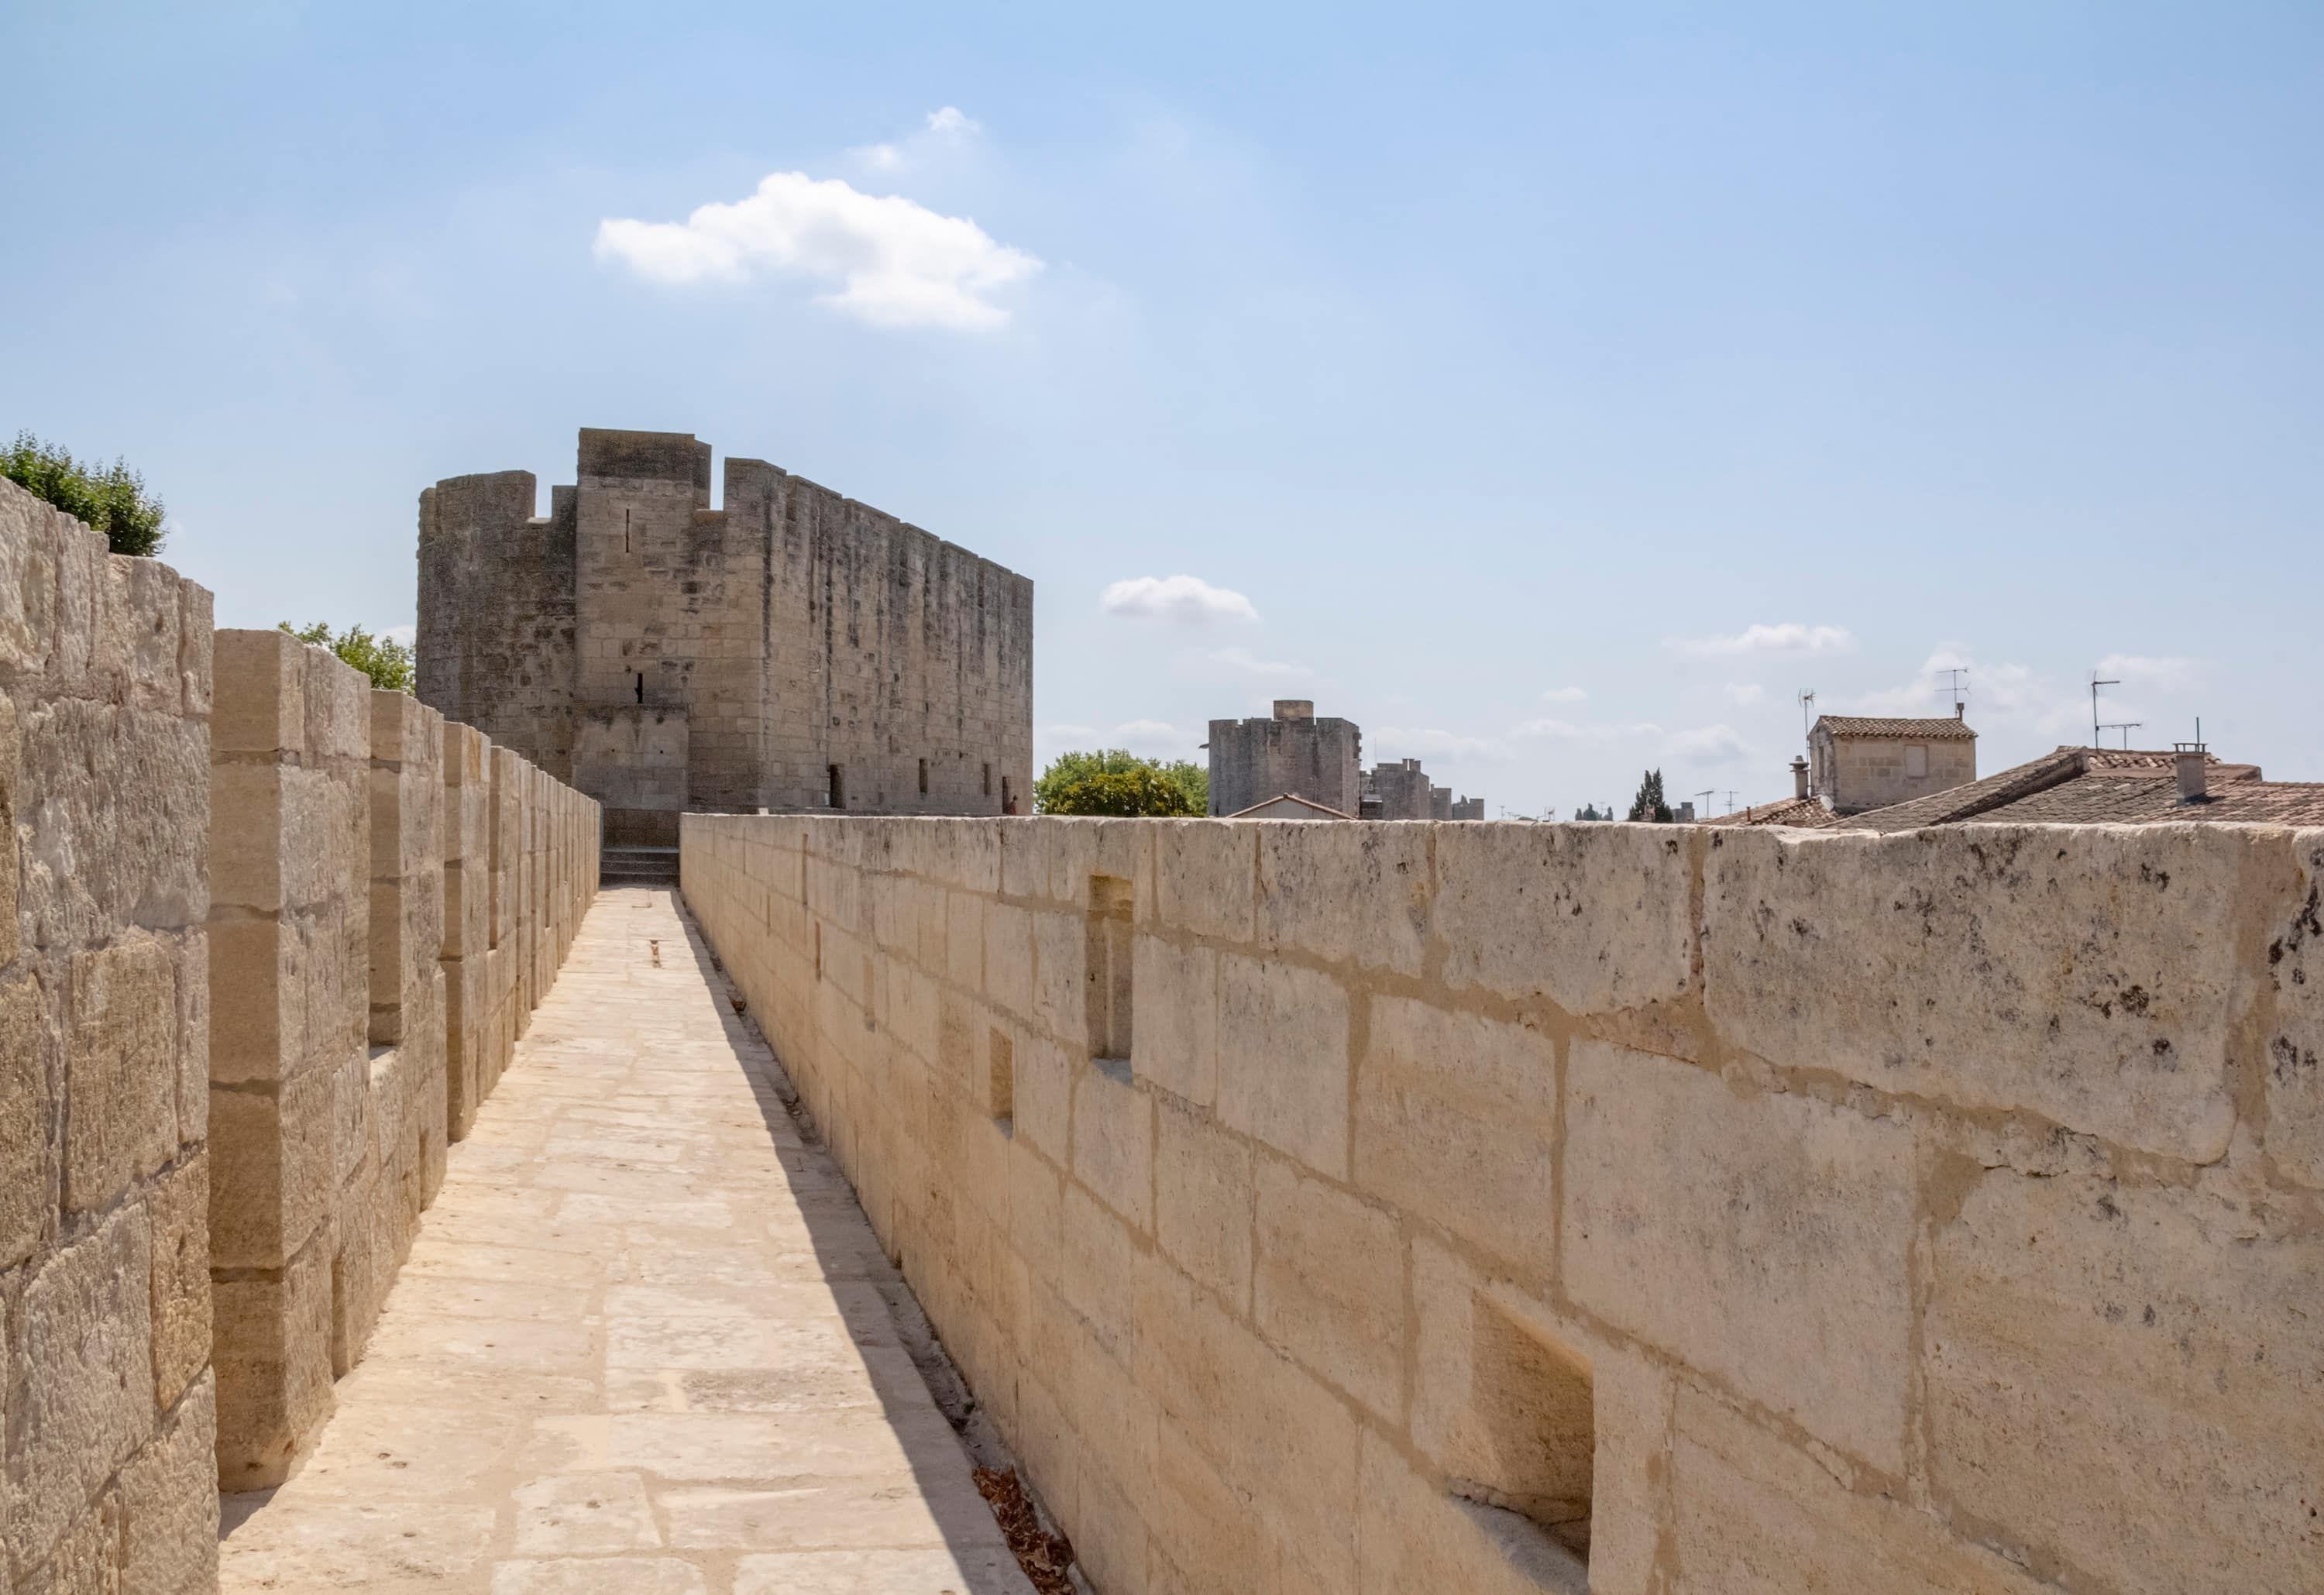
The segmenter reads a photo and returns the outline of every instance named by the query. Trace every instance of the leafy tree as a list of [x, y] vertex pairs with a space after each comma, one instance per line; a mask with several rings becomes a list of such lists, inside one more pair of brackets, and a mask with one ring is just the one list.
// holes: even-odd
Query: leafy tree
[[154, 556], [163, 540], [164, 504], [147, 492], [143, 477], [117, 457], [109, 468], [78, 462], [63, 447], [41, 440], [29, 431], [22, 431], [0, 456], [0, 475], [105, 535], [113, 553], [142, 557]]
[[1665, 799], [1663, 778], [1659, 770], [1645, 771], [1640, 787], [1627, 817], [1631, 821], [1673, 822], [1674, 815]]
[[284, 622], [278, 628], [307, 643], [327, 648], [339, 658], [368, 677], [375, 688], [409, 693], [414, 690], [413, 648], [383, 636], [375, 636], [361, 625], [352, 625], [345, 632], [334, 633], [327, 624], [320, 622], [300, 630]]
[[1142, 759], [1122, 749], [1074, 752], [1060, 754], [1034, 783], [1035, 811], [1042, 814], [1159, 817], [1204, 816], [1207, 810], [1207, 771], [1186, 761], [1167, 761]]

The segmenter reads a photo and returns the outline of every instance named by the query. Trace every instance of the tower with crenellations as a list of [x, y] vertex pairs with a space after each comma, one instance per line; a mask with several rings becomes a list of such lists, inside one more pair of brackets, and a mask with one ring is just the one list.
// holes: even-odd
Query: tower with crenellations
[[604, 804], [608, 844], [676, 845], [679, 813], [827, 810], [860, 814], [1000, 815], [1030, 808], [1032, 582], [918, 529], [758, 459], [727, 459], [720, 508], [711, 508], [712, 448], [691, 435], [583, 429], [575, 484], [552, 487], [549, 515], [538, 517], [535, 476], [521, 471], [453, 477], [420, 498], [418, 695], [429, 705], [482, 730]]

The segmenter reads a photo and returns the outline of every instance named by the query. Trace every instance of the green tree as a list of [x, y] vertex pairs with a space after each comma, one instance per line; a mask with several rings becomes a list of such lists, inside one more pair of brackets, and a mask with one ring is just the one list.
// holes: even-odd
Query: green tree
[[1034, 783], [1035, 811], [1041, 814], [1158, 817], [1203, 816], [1208, 811], [1207, 774], [1203, 768], [1186, 761], [1167, 761], [1142, 759], [1122, 749], [1061, 753]]
[[106, 536], [111, 552], [139, 557], [153, 557], [164, 540], [164, 504], [148, 493], [143, 478], [118, 457], [108, 468], [77, 461], [64, 447], [41, 440], [29, 431], [22, 431], [0, 456], [0, 475]]
[[1669, 824], [1674, 816], [1665, 800], [1663, 777], [1658, 770], [1646, 771], [1627, 818], [1631, 821], [1650, 821]]
[[285, 622], [278, 628], [308, 643], [327, 648], [339, 658], [368, 677], [375, 688], [409, 693], [414, 689], [413, 648], [383, 636], [375, 636], [359, 624], [336, 634], [327, 623], [318, 622], [300, 630]]

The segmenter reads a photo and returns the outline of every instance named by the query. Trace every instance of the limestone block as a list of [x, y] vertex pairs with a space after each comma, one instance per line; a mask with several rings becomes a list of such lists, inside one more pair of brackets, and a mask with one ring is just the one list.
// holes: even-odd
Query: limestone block
[[1937, 1231], [1924, 1345], [1932, 1482], [1939, 1498], [2048, 1564], [2076, 1569], [2094, 1585], [2134, 1592], [2209, 1589], [2274, 1592], [2312, 1589], [2323, 1547], [2315, 1487], [2324, 1464], [2324, 1240], [2271, 1228], [2268, 1216], [2180, 1192], [2077, 1176], [2030, 1179], [1997, 1170], [1975, 1177], [1954, 1219]]
[[1086, 917], [1078, 912], [1042, 911], [1030, 913], [1035, 962], [1032, 1017], [1052, 1034], [1067, 1042], [1078, 1042], [1084, 1056], [1091, 1053], [1085, 1010], [1089, 967]]
[[167, 713], [81, 699], [57, 699], [20, 710], [16, 822], [19, 831], [19, 924], [37, 945], [98, 945], [132, 923], [156, 931], [199, 925], [208, 914], [209, 896], [204, 861], [210, 799], [207, 725]]
[[1703, 1595], [1793, 1595], [1803, 1590], [1874, 1590], [1898, 1595], [2033, 1595], [2057, 1586], [2034, 1579], [1993, 1553], [1959, 1541], [1932, 1515], [1868, 1489], [1854, 1494], [1809, 1456], [1705, 1394], [1685, 1388], [1678, 1394], [1673, 1455], [1675, 1590]]
[[219, 1512], [215, 1388], [207, 1372], [187, 1392], [155, 1438], [127, 1464], [121, 1475], [122, 1531], [120, 1595], [198, 1595], [215, 1587], [217, 1571]]
[[1178, 1105], [1164, 1101], [1156, 1104], [1156, 1238], [1163, 1254], [1239, 1314], [1249, 1311], [1251, 1298], [1255, 1178], [1251, 1144]]
[[1613, 1323], [1733, 1385], [1831, 1443], [1892, 1473], [1902, 1473], [1912, 1315], [1907, 1260], [1914, 1227], [1913, 1144], [1909, 1129], [1797, 1095], [1740, 1096], [1716, 1075], [1674, 1061], [1577, 1038], [1569, 1057], [1563, 1276], [1572, 1300]]
[[211, 724], [212, 755], [297, 753], [305, 749], [308, 717], [305, 687], [309, 670], [307, 645], [284, 632], [230, 629], [216, 632], [214, 657], [217, 696]]
[[330, 1248], [325, 1236], [309, 1244], [275, 1276], [222, 1280], [214, 1283], [217, 1487], [228, 1493], [281, 1483], [301, 1442], [327, 1417], [332, 1408], [332, 1274]]
[[1129, 1360], [1136, 1357], [1139, 1328], [1136, 1286], [1139, 1253], [1131, 1230], [1079, 1186], [1067, 1183], [1063, 1198], [1062, 1294], [1065, 1302], [1088, 1325], [1101, 1344], [1119, 1360]]
[[2303, 830], [2290, 842], [2296, 869], [2290, 912], [2269, 930], [2267, 982], [2275, 1004], [2275, 1019], [2264, 1062], [2266, 1102], [2265, 1147], [2279, 1172], [2310, 1187], [2324, 1187], [2324, 831]]
[[211, 1018], [210, 1078], [220, 1083], [272, 1081], [305, 1062], [309, 1055], [306, 1029], [309, 964], [318, 951], [310, 944], [311, 921], [234, 917], [214, 920], [208, 932]]
[[1133, 986], [1136, 1003], [1132, 1065], [1138, 1078], [1199, 1105], [1208, 1106], [1216, 1101], [1218, 992], [1216, 973], [1217, 954], [1206, 947], [1183, 947], [1141, 934], [1133, 940]]
[[470, 863], [447, 862], [444, 871], [442, 956], [447, 960], [484, 953], [489, 946], [488, 908], [490, 884], [484, 871]]
[[65, 1126], [65, 1203], [73, 1212], [101, 1206], [170, 1160], [177, 1144], [178, 1003], [174, 962], [167, 945], [143, 938], [72, 956], [72, 1021], [68, 1056]]
[[33, 681], [42, 676], [56, 646], [59, 545], [69, 519], [13, 482], [0, 483], [0, 688]]
[[[67, 1529], [59, 1542], [45, 1549], [45, 1558], [36, 1566], [30, 1566], [14, 1588], [25, 1595], [110, 1595], [118, 1588], [122, 1509], [119, 1489], [108, 1487]], [[34, 1558], [29, 1554], [23, 1558], [29, 1564]]]
[[1154, 1098], [1127, 1080], [1093, 1067], [1080, 1071], [1074, 1088], [1074, 1170], [1077, 1179], [1142, 1235], [1153, 1228], [1154, 1145]]
[[1009, 1155], [1009, 1230], [1010, 1244], [1035, 1279], [1054, 1282], [1059, 1273], [1063, 1244], [1062, 1223], [1063, 1185], [1059, 1172], [1023, 1139], [1012, 1139]]
[[1592, 1584], [1587, 1568], [1573, 1554], [1518, 1515], [1464, 1501], [1432, 1486], [1375, 1431], [1366, 1430], [1361, 1436], [1360, 1497], [1354, 1515], [1360, 1539], [1356, 1581], [1345, 1586], [1361, 1595], [1395, 1595], [1423, 1590], [1459, 1590], [1465, 1595], [1586, 1595]]
[[19, 751], [21, 743], [15, 706], [8, 697], [0, 695], [0, 968], [14, 961], [21, 948], [18, 913], [19, 845], [15, 820], [20, 785]]
[[303, 699], [306, 716], [304, 747], [307, 764], [360, 765], [370, 759], [372, 742], [371, 682], [366, 675], [343, 661], [327, 648], [305, 647]]
[[1404, 1246], [1395, 1217], [1274, 1158], [1262, 1158], [1257, 1170], [1255, 1321], [1262, 1334], [1308, 1369], [1395, 1426], [1402, 1424], [1406, 1330]]
[[1832, 1071], [1884, 1089], [1983, 1108], [2021, 1109], [2134, 1148], [2207, 1163], [2224, 1155], [2234, 1121], [2226, 1050], [2236, 988], [2233, 902], [2270, 844], [2261, 829], [2206, 825], [2073, 828], [1967, 825], [1877, 836], [1722, 832], [1706, 870], [1706, 981], [1711, 1015], [1729, 1040], [1783, 1065]]
[[214, 766], [208, 773], [212, 823], [209, 838], [212, 896], [222, 905], [273, 913], [343, 899], [359, 879], [362, 798], [345, 774], [286, 765], [231, 763]]
[[319, 1066], [302, 1071], [274, 1086], [215, 1092], [211, 1107], [209, 1239], [212, 1265], [220, 1269], [275, 1268], [306, 1244], [331, 1211], [334, 1190], [335, 1072]]
[[152, 1434], [154, 1388], [150, 1301], [152, 1237], [147, 1212], [141, 1203], [122, 1207], [92, 1232], [53, 1255], [27, 1285], [17, 1313], [19, 1369], [39, 1369], [39, 1378], [14, 1380], [7, 1401], [8, 1470], [14, 1487], [10, 1535], [21, 1563], [37, 1564], [40, 1547], [55, 1545], [117, 1469]]
[[1249, 944], [1254, 933], [1258, 834], [1265, 826], [1211, 821], [1189, 820], [1154, 823], [1157, 924], [1198, 935]]
[[213, 593], [197, 583], [184, 580], [180, 585], [180, 668], [182, 694], [180, 712], [190, 718], [208, 718], [214, 712], [215, 675], [214, 670], [215, 602]]
[[155, 1183], [148, 1199], [152, 1236], [150, 1293], [153, 1389], [157, 1406], [164, 1410], [174, 1405], [210, 1361], [212, 1333], [208, 1232], [208, 1156], [198, 1154]]
[[177, 1010], [174, 1026], [177, 1042], [174, 1091], [177, 1139], [181, 1152], [196, 1149], [207, 1139], [208, 1096], [208, 1062], [211, 1049], [208, 935], [205, 929], [179, 933], [171, 950], [176, 967]]
[[1435, 934], [1445, 945], [1444, 980], [1453, 987], [1477, 986], [1517, 1001], [1544, 998], [1577, 1015], [1619, 1010], [1676, 998], [1689, 990], [1692, 935], [1689, 917], [1690, 875], [1684, 832], [1663, 826], [1449, 825], [1436, 828]]
[[991, 1000], [1012, 1015], [1028, 1020], [1034, 1019], [1036, 982], [1033, 956], [1033, 917], [1027, 910], [995, 902], [983, 904], [983, 937], [984, 991]]
[[446, 1125], [450, 1140], [466, 1139], [487, 1087], [484, 1056], [485, 1030], [484, 1001], [485, 972], [482, 954], [444, 964], [446, 999], [445, 1041]]
[[1154, 1583], [1176, 1595], [1247, 1595], [1273, 1563], [1275, 1548], [1257, 1520], [1249, 1496], [1222, 1479], [1214, 1465], [1186, 1439], [1182, 1424], [1166, 1420], [1158, 1424], [1155, 1468], [1156, 1491], [1150, 1508], [1157, 1561], [1154, 1572]]
[[103, 647], [118, 660], [108, 664], [125, 683], [129, 702], [176, 715], [183, 711], [181, 590], [187, 584], [171, 568], [152, 559], [115, 556], [107, 560]]
[[1374, 997], [1370, 1004], [1369, 1044], [1356, 1077], [1354, 1167], [1360, 1188], [1444, 1228], [1534, 1277], [1545, 1277], [1552, 1264], [1554, 1241], [1554, 1183], [1556, 1093], [1554, 1044], [1531, 1027], [1447, 1010], [1406, 997]]
[[0, 1269], [10, 1268], [30, 1254], [38, 1243], [56, 1202], [49, 1068], [58, 1040], [37, 981], [29, 973], [0, 985]]
[[1260, 946], [1302, 952], [1332, 960], [1349, 960], [1416, 977], [1421, 973], [1431, 902], [1430, 831], [1426, 826], [1273, 823], [1260, 829], [1258, 861], [1257, 935]]
[[[1350, 1084], [1348, 997], [1333, 978], [1307, 969], [1222, 954], [1219, 973], [1219, 1115], [1223, 1122], [1325, 1174], [1344, 1179], [1347, 1174]], [[1203, 833], [1241, 830], [1245, 826], [1200, 826]]]
[[972, 994], [984, 991], [984, 900], [962, 891], [951, 891], [945, 894], [946, 960], [945, 972], [950, 981]]

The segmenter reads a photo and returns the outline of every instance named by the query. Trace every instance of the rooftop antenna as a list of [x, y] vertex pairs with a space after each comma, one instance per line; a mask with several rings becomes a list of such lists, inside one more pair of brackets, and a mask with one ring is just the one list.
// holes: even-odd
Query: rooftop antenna
[[1950, 678], [1939, 690], [1950, 697], [1957, 719], [1965, 718], [1965, 707], [1968, 692], [1966, 678], [1969, 673], [1969, 667], [1946, 668], [1940, 672]]
[[1729, 789], [1726, 793], [1726, 813], [1732, 814], [1735, 809], [1735, 802], [1738, 793], [1733, 789]]
[[2141, 727], [2144, 723], [2131, 722], [2129, 723], [2105, 723], [2098, 730], [2109, 729], [2119, 730], [2122, 733], [2122, 748], [2126, 751], [2129, 745], [2128, 730]]
[[2098, 700], [2099, 689], [2103, 687], [2121, 684], [2118, 678], [2111, 679], [2101, 679], [2098, 670], [2093, 668], [2090, 686], [2092, 702], [2093, 729], [2092, 747], [2098, 746], [2102, 740], [2102, 726], [2099, 718]]
[[1692, 795], [1702, 799], [1702, 817], [1706, 819], [1710, 817], [1710, 799], [1716, 795], [1717, 788], [1703, 790]]
[[1816, 699], [1816, 693], [1812, 689], [1803, 689], [1798, 695], [1798, 700], [1802, 708], [1803, 715], [1803, 742], [1812, 730], [1812, 706]]

